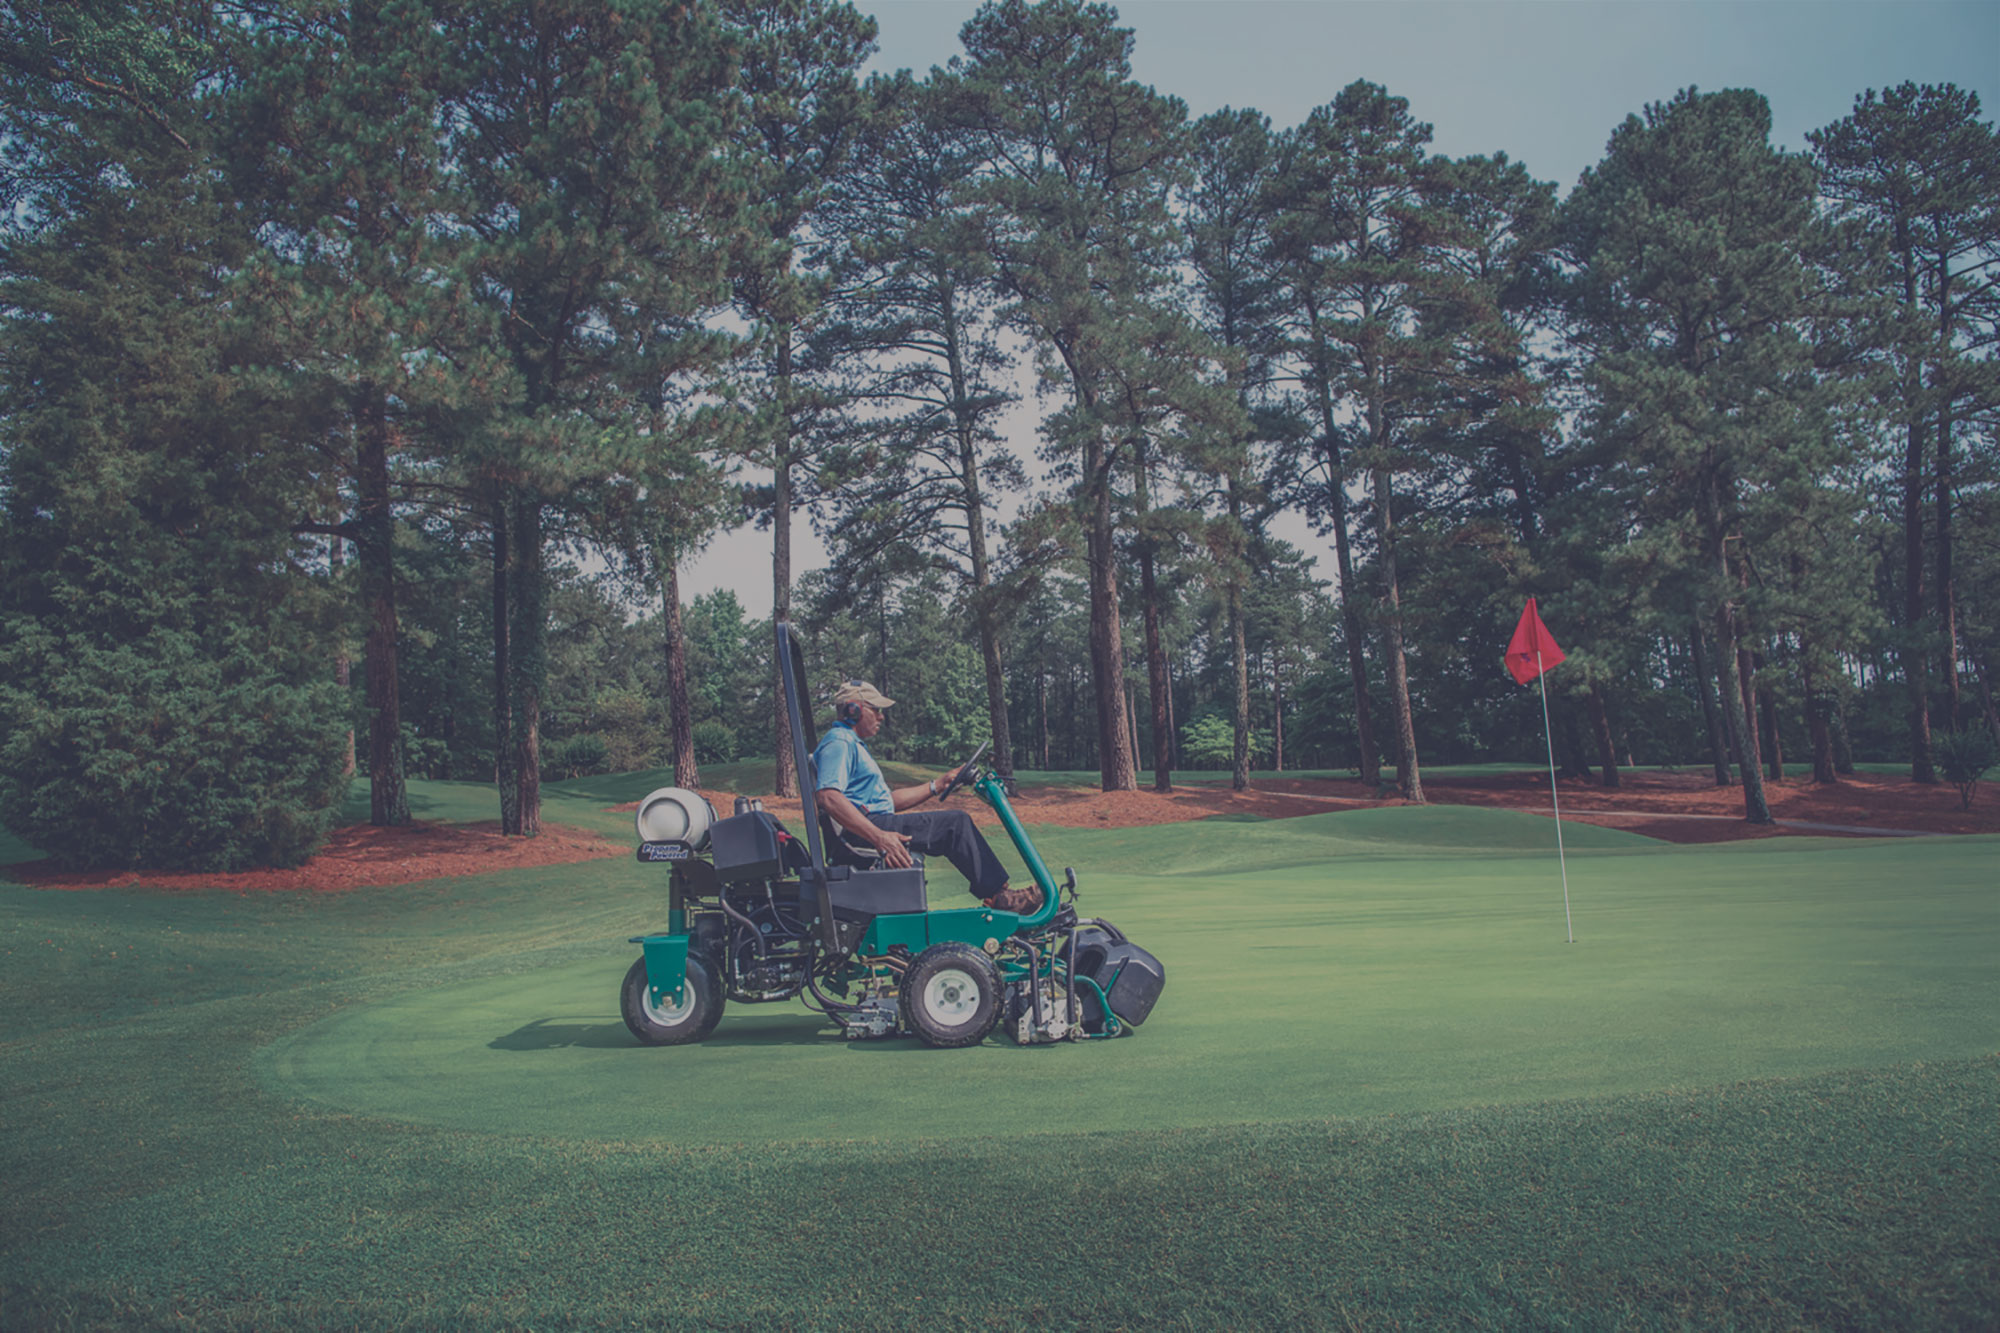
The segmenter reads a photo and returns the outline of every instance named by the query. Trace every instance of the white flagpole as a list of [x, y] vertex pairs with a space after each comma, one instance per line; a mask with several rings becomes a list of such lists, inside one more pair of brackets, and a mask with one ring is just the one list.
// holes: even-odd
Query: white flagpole
[[1545, 741], [1549, 762], [1549, 770], [1564, 898], [1567, 942], [1574, 944], [1573, 926], [1566, 874], [1566, 860], [1562, 840], [1559, 801], [1553, 756], [1552, 737], [1546, 693], [1546, 676], [1542, 664], [1542, 656], [1538, 645], [1536, 654], [1538, 683], [1540, 687], [1545, 726]]

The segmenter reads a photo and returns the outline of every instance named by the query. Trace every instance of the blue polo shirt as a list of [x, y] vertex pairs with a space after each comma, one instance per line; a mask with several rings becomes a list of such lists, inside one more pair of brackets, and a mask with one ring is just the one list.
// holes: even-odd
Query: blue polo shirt
[[819, 789], [838, 790], [865, 813], [889, 814], [894, 812], [893, 798], [881, 771], [849, 722], [835, 723], [820, 741], [813, 755]]

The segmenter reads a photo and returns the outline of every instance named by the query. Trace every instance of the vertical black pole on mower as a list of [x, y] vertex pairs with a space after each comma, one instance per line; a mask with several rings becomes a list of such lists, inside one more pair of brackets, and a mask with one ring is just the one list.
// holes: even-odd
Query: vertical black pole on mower
[[802, 650], [787, 621], [775, 621], [774, 632], [794, 752], [795, 769], [801, 779], [802, 817], [812, 865], [823, 882], [826, 864], [816, 816], [816, 773], [812, 770], [803, 705], [805, 669]]
[[820, 918], [822, 943], [829, 954], [841, 954], [838, 926], [834, 918], [816, 807], [817, 780], [807, 743], [803, 651], [787, 621], [774, 621], [774, 637], [802, 800], [802, 820], [805, 830], [811, 866], [799, 874], [802, 884], [811, 884], [816, 891], [816, 909]]
[[1068, 1019], [1074, 1025], [1080, 1026], [1081, 1015], [1075, 988], [1075, 973], [1076, 961], [1075, 938], [1078, 927], [1072, 923], [1067, 935], [1064, 948], [1066, 984], [1068, 1008]]

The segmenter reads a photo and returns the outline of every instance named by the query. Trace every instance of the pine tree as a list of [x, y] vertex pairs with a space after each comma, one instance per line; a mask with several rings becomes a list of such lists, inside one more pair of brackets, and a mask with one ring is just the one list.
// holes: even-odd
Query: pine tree
[[[1959, 426], [2000, 405], [2000, 366], [1990, 354], [2000, 335], [2000, 133], [1979, 118], [1979, 98], [1956, 87], [1908, 84], [1859, 96], [1850, 116], [1809, 136], [1821, 168], [1821, 188], [1839, 216], [1860, 222], [1882, 244], [1882, 262], [1861, 281], [1887, 299], [1868, 337], [1891, 375], [1894, 417], [1902, 433], [1903, 615], [1912, 776], [1918, 781], [1937, 781], [1930, 753], [1929, 660], [1936, 654], [1954, 726], [1960, 709], [1958, 612], [1953, 533]], [[1925, 501], [1932, 507], [1932, 586], [1926, 595]]]
[[1175, 349], [1157, 368], [1184, 379], [1191, 354], [1185, 320], [1163, 296], [1174, 244], [1166, 202], [1180, 159], [1186, 108], [1131, 79], [1132, 36], [1108, 6], [1068, 0], [991, 0], [962, 29], [966, 57], [953, 60], [948, 87], [952, 117], [978, 146], [983, 168], [979, 182], [996, 278], [1012, 317], [1068, 392], [1067, 405], [1044, 422], [1048, 458], [1067, 482], [1084, 538], [1089, 576], [1090, 667], [1101, 781], [1105, 791], [1135, 787], [1132, 733], [1123, 683], [1124, 651], [1119, 607], [1116, 484], [1146, 423], [1134, 415], [1155, 410], [1162, 390], [1149, 359]]
[[469, 337], [464, 245], [432, 220], [453, 211], [440, 152], [442, 80], [449, 66], [437, 7], [426, 0], [301, 6], [288, 22], [252, 24], [240, 32], [232, 53], [238, 84], [230, 106], [230, 142], [239, 192], [266, 225], [250, 289], [285, 395], [303, 408], [301, 428], [328, 442], [352, 489], [352, 518], [331, 525], [302, 516], [301, 525], [354, 543], [366, 612], [365, 682], [372, 823], [398, 825], [411, 818], [404, 783], [394, 540], [397, 475], [437, 455], [424, 447], [424, 417], [447, 408], [464, 381], [481, 375]]
[[1684, 534], [1685, 572], [1713, 629], [1718, 687], [1728, 730], [1740, 740], [1746, 820], [1768, 824], [1754, 714], [1751, 625], [1753, 530], [1745, 526], [1751, 497], [1824, 463], [1808, 445], [1823, 437], [1819, 391], [1803, 326], [1813, 307], [1802, 253], [1811, 245], [1813, 174], [1809, 163], [1770, 148], [1770, 111], [1761, 96], [1743, 89], [1705, 95], [1689, 90], [1626, 121], [1613, 133], [1604, 160], [1586, 174], [1564, 206], [1564, 253], [1576, 269], [1568, 295], [1574, 335], [1591, 358], [1592, 428], [1611, 451], [1648, 524]]
[[[1426, 153], [1431, 129], [1410, 116], [1407, 101], [1360, 80], [1308, 117], [1285, 158], [1275, 230], [1304, 318], [1309, 381], [1322, 397], [1322, 427], [1331, 450], [1337, 435], [1347, 435], [1369, 476], [1387, 683], [1395, 728], [1399, 789], [1408, 801], [1423, 801], [1407, 670], [1395, 475], [1413, 466], [1411, 432], [1427, 412], [1451, 353], [1451, 320], [1438, 321], [1433, 305], [1450, 302], [1449, 277], [1434, 253], [1438, 236], [1450, 227]], [[1342, 492], [1335, 515], [1345, 519], [1345, 460], [1331, 470]]]
[[[876, 24], [847, 3], [830, 0], [722, 0], [719, 7], [739, 48], [744, 109], [736, 140], [746, 165], [755, 172], [756, 238], [734, 271], [738, 313], [756, 328], [760, 362], [742, 387], [758, 408], [762, 440], [751, 461], [770, 468], [773, 479], [765, 509], [773, 531], [773, 606], [776, 619], [789, 619], [792, 598], [791, 523], [805, 469], [815, 442], [805, 420], [821, 408], [809, 368], [800, 365], [802, 334], [812, 322], [822, 299], [822, 283], [801, 269], [798, 251], [811, 240], [814, 218], [841, 173], [866, 117], [857, 72], [872, 49]], [[775, 793], [789, 797], [797, 792], [790, 727], [773, 665]]]
[[838, 584], [861, 566], [934, 567], [951, 575], [977, 627], [986, 684], [986, 713], [996, 769], [1008, 780], [1014, 770], [1001, 643], [1010, 593], [1001, 583], [991, 515], [1000, 494], [1026, 489], [1026, 474], [999, 434], [997, 421], [1017, 397], [1004, 383], [1014, 364], [1001, 346], [982, 234], [961, 193], [972, 167], [966, 143], [942, 117], [934, 90], [903, 75], [870, 85], [875, 108], [857, 142], [852, 168], [836, 183], [821, 226], [835, 246], [834, 282], [823, 326], [814, 337], [820, 359], [842, 369], [852, 412], [847, 439], [828, 468]]
[[[1223, 575], [1234, 661], [1232, 784], [1237, 791], [1248, 787], [1251, 721], [1246, 601], [1250, 598], [1255, 549], [1261, 544], [1262, 490], [1254, 477], [1253, 438], [1276, 427], [1267, 412], [1260, 431], [1254, 407], [1268, 405], [1283, 343], [1281, 322], [1282, 290], [1269, 265], [1274, 148], [1267, 118], [1254, 111], [1222, 110], [1196, 123], [1190, 135], [1190, 179], [1180, 210], [1188, 231], [1194, 294], [1205, 330], [1225, 351], [1242, 437], [1220, 441], [1210, 460], [1219, 466], [1224, 513], [1213, 529], [1211, 546]], [[1165, 663], [1159, 648], [1150, 562], [1142, 570], [1147, 597], [1149, 659], [1156, 695], [1164, 689]], [[1162, 743], [1156, 788], [1167, 789], [1167, 746]], [[1165, 700], [1155, 697], [1155, 727], [1165, 733]]]
[[0, 820], [64, 864], [221, 870], [301, 862], [323, 838], [344, 792], [344, 701], [324, 666], [330, 623], [308, 551], [289, 536], [292, 516], [322, 499], [308, 457], [285, 445], [284, 412], [236, 369], [259, 359], [256, 331], [235, 315], [238, 274], [252, 246], [243, 213], [223, 191], [211, 134], [212, 86], [203, 81], [206, 14], [90, 8], [49, 16], [90, 41], [49, 41], [50, 65], [24, 59], [19, 30], [8, 32], [10, 65], [35, 71], [11, 88], [3, 114], [12, 160], [27, 164], [6, 222], [0, 340]]
[[646, 452], [659, 383], [681, 354], [681, 340], [658, 336], [671, 326], [700, 341], [698, 318], [721, 301], [733, 256], [743, 253], [739, 220], [746, 189], [729, 150], [737, 105], [732, 93], [732, 51], [709, 12], [656, 0], [621, 0], [614, 4], [556, 3], [462, 11], [447, 30], [460, 91], [448, 109], [451, 161], [467, 201], [461, 223], [474, 238], [474, 272], [509, 374], [504, 385], [487, 386], [492, 415], [462, 456], [491, 505], [495, 556], [496, 711], [503, 724], [503, 823], [509, 832], [537, 833], [540, 808], [539, 742], [547, 669], [547, 549], [550, 527], [571, 487], [630, 469]]

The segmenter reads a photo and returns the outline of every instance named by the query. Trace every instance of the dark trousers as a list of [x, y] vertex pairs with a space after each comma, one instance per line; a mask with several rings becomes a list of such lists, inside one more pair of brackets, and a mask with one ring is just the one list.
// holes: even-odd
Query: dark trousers
[[1010, 876], [968, 814], [961, 810], [945, 810], [915, 813], [866, 813], [872, 823], [887, 831], [910, 835], [909, 849], [925, 856], [943, 855], [969, 881], [971, 893], [985, 900], [1006, 887]]

